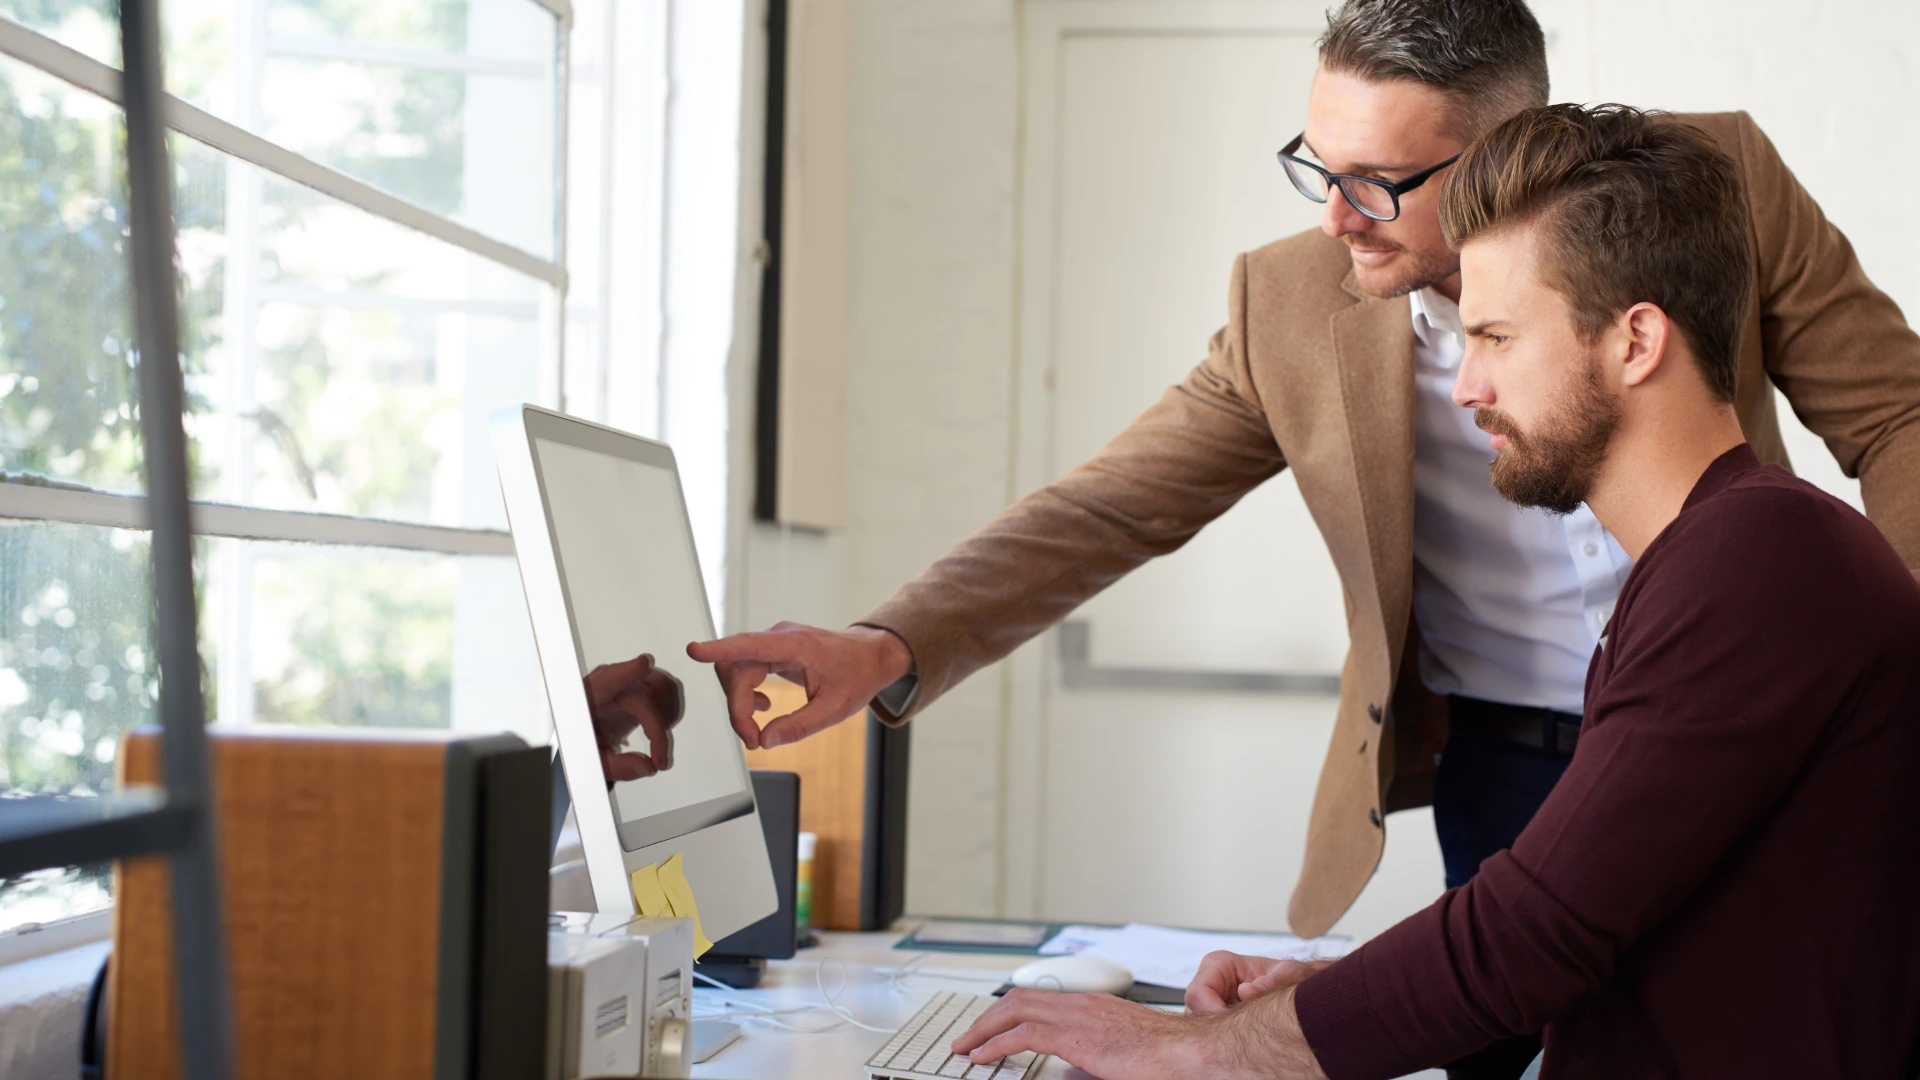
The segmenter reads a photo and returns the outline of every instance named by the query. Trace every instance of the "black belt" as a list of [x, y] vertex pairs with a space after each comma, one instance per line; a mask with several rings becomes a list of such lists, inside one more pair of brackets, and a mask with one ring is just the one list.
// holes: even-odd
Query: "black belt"
[[1575, 752], [1581, 723], [1581, 716], [1540, 707], [1519, 706], [1454, 695], [1449, 697], [1451, 727], [1456, 730], [1463, 730], [1536, 749], [1569, 756]]

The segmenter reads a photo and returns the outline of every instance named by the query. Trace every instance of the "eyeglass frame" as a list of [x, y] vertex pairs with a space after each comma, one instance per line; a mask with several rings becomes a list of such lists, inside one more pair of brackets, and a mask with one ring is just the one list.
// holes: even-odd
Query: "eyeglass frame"
[[[1353, 174], [1334, 173], [1319, 165], [1296, 156], [1295, 151], [1304, 143], [1304, 131], [1278, 152], [1278, 159], [1297, 191], [1314, 202], [1325, 204], [1331, 195], [1316, 198], [1302, 186], [1301, 182], [1288, 167], [1289, 162], [1308, 168], [1321, 175], [1326, 182], [1329, 193], [1337, 187], [1350, 206], [1369, 219], [1384, 222], [1396, 221], [1401, 212], [1400, 196], [1418, 188], [1438, 172], [1456, 162], [1463, 155], [1457, 154], [1439, 163], [1396, 182]], [[1383, 217], [1371, 212], [1351, 197], [1345, 185], [1347, 180], [1383, 189], [1391, 199], [1393, 210], [1391, 217]]]

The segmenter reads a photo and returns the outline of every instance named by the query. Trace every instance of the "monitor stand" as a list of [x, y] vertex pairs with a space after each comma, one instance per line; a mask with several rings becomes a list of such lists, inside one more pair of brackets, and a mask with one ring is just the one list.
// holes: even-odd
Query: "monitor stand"
[[716, 956], [710, 953], [696, 963], [696, 974], [737, 989], [752, 989], [760, 983], [767, 965], [766, 959], [758, 957], [736, 957]]
[[560, 838], [571, 804], [566, 774], [556, 745], [553, 751], [551, 763], [552, 787], [549, 862], [557, 855]]

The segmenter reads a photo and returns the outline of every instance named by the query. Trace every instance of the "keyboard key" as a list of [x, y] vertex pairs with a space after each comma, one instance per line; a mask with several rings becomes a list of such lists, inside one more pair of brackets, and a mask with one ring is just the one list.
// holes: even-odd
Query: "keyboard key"
[[950, 1078], [962, 1078], [973, 1065], [967, 1057], [955, 1055], [938, 1070], [938, 1075]]
[[991, 1080], [999, 1066], [999, 1062], [991, 1062], [973, 1066], [965, 1073], [965, 1080]]

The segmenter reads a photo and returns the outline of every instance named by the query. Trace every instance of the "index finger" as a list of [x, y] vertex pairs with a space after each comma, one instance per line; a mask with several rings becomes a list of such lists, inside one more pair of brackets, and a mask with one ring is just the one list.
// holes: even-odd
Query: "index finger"
[[994, 1038], [1032, 1019], [1032, 1011], [1028, 998], [1033, 991], [1012, 990], [979, 1016], [969, 1028], [953, 1041], [950, 1048], [953, 1053], [966, 1054]]
[[1185, 996], [1185, 1008], [1191, 1015], [1209, 1015], [1227, 1011], [1230, 1005], [1216, 988], [1196, 978], [1188, 987]]
[[744, 632], [709, 641], [690, 643], [687, 647], [688, 657], [703, 663], [750, 661], [765, 663], [784, 663], [798, 660], [804, 638], [796, 633], [759, 632]]

